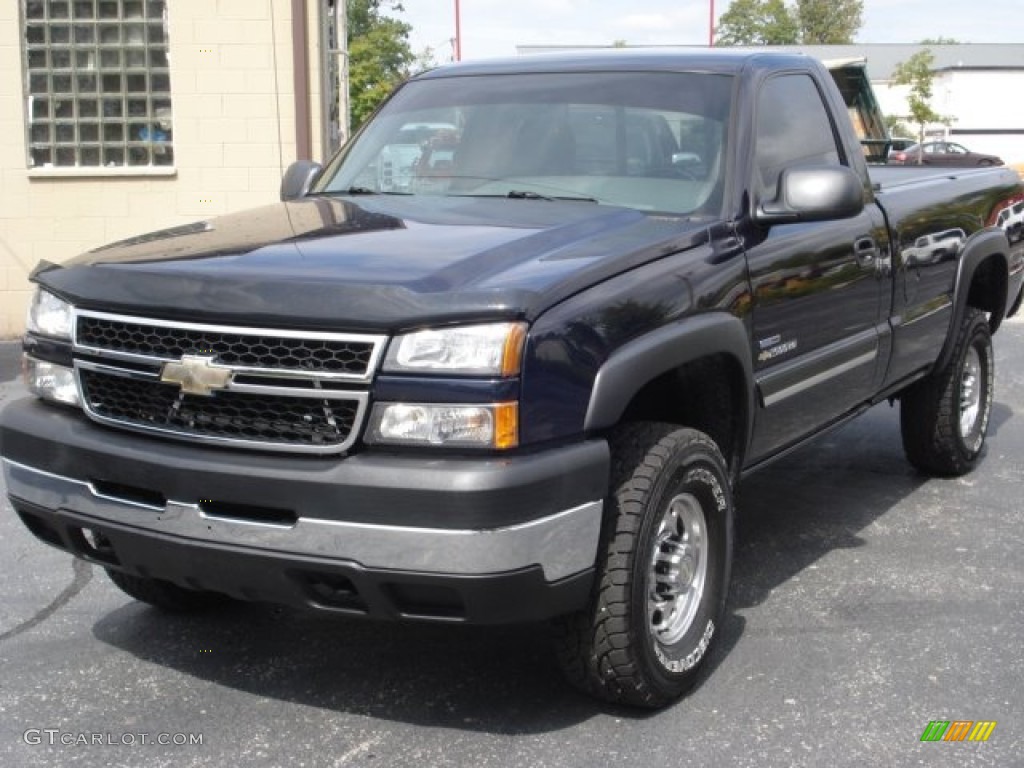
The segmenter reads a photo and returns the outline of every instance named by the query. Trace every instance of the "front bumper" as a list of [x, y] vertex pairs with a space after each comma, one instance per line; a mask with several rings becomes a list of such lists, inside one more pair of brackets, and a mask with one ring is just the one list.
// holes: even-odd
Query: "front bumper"
[[398, 455], [361, 455], [342, 460], [263, 455], [171, 443], [96, 426], [77, 413], [28, 399], [10, 404], [0, 415], [0, 450], [9, 500], [28, 527], [42, 540], [102, 566], [240, 597], [388, 618], [414, 618], [485, 623], [535, 620], [580, 608], [589, 595], [608, 477], [608, 450], [604, 441], [591, 441], [525, 456], [429, 459]]

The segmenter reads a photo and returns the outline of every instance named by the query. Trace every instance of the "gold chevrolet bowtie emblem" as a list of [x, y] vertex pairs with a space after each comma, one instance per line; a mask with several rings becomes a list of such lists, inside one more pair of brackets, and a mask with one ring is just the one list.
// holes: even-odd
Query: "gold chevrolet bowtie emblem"
[[227, 388], [233, 376], [232, 369], [214, 364], [212, 357], [184, 354], [179, 362], [166, 362], [162, 368], [160, 380], [165, 383], [178, 384], [183, 393], [209, 397], [213, 395], [213, 391]]

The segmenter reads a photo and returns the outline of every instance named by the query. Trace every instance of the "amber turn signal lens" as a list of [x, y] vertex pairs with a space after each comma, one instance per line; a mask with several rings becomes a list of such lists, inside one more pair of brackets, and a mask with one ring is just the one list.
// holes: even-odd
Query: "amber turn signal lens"
[[493, 441], [494, 447], [501, 450], [513, 448], [518, 445], [518, 403], [499, 403], [494, 407], [495, 429]]

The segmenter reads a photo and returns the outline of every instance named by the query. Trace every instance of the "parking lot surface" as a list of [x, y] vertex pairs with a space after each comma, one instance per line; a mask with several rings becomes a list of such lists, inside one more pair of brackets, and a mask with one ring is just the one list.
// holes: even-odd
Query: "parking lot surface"
[[[916, 474], [902, 458], [897, 410], [885, 404], [745, 481], [739, 489], [739, 538], [728, 617], [708, 675], [689, 697], [660, 712], [646, 713], [604, 706], [575, 693], [561, 681], [542, 627], [485, 628], [374, 624], [259, 605], [240, 605], [198, 617], [169, 616], [130, 600], [111, 585], [102, 571], [37, 542], [4, 503], [0, 515], [0, 766], [359, 766], [597, 768], [604, 766], [1012, 766], [1024, 764], [1024, 324], [1018, 317], [997, 334], [997, 390], [987, 454], [977, 471], [960, 479], [932, 479]], [[987, 742], [921, 742], [926, 727], [933, 721], [995, 721]], [[25, 392], [16, 377], [17, 345], [0, 343], [0, 406]]]

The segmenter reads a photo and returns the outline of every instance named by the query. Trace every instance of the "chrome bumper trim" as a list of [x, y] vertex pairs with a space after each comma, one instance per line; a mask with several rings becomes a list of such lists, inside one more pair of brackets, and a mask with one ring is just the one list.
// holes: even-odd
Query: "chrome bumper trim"
[[550, 583], [591, 568], [595, 563], [604, 502], [597, 500], [523, 524], [486, 530], [456, 530], [374, 525], [299, 516], [295, 524], [281, 525], [216, 517], [205, 514], [198, 505], [170, 500], [162, 508], [100, 494], [90, 483], [58, 475], [3, 458], [3, 469], [9, 495], [48, 510], [62, 509], [86, 517], [157, 534], [212, 543], [350, 561], [371, 568], [458, 575], [478, 575], [502, 573], [539, 565]]

